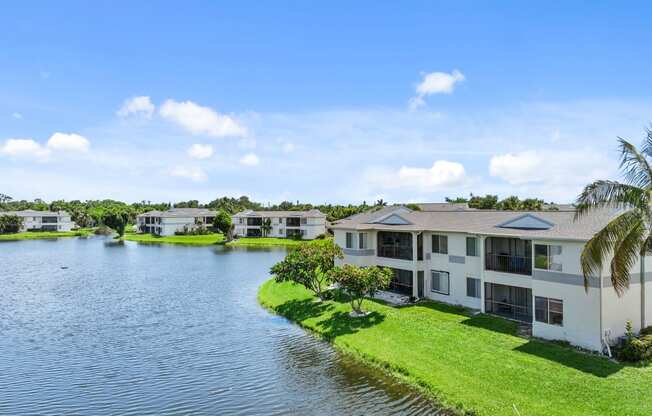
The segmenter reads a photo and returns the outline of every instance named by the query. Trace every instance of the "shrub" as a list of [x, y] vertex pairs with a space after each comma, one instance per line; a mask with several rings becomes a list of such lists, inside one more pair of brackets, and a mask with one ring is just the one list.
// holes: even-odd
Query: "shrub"
[[617, 355], [619, 359], [623, 361], [636, 362], [644, 361], [652, 359], [652, 328], [648, 327], [644, 328], [638, 336], [634, 334], [631, 321], [627, 321], [626, 326], [625, 336], [621, 343], [617, 349]]
[[340, 285], [340, 287], [346, 291], [350, 297], [350, 301], [353, 311], [358, 315], [363, 314], [361, 306], [365, 296], [372, 296], [379, 290], [385, 289], [390, 283], [393, 273], [389, 268], [382, 268], [375, 266], [361, 268], [357, 266], [347, 264], [341, 267], [335, 267], [331, 272], [332, 279]]
[[315, 237], [315, 239], [320, 240], [322, 240], [326, 238], [326, 235], [323, 233], [320, 234]]
[[0, 215], [0, 234], [7, 233], [15, 233], [19, 232], [23, 224], [23, 218], [15, 215]]

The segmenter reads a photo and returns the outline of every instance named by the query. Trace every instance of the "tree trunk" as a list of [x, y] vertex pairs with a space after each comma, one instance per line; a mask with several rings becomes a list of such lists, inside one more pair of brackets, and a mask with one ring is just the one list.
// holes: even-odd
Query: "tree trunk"
[[645, 253], [642, 253], [640, 257], [640, 282], [641, 286], [640, 293], [641, 315], [641, 330], [646, 327], [646, 289], [645, 266]]

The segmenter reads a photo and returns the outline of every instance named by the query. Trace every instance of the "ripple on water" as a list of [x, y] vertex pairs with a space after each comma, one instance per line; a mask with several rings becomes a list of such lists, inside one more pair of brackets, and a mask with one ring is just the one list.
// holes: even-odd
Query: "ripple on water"
[[0, 414], [140, 415], [151, 414], [342, 415], [416, 415], [437, 414], [431, 403], [377, 371], [363, 366], [335, 352], [328, 344], [314, 338], [282, 317], [272, 316], [257, 305], [256, 289], [266, 278], [270, 266], [284, 256], [284, 250], [243, 250], [126, 244], [122, 246], [106, 246], [101, 238], [60, 240], [56, 242], [28, 241], [1, 244], [0, 257], [0, 398]]

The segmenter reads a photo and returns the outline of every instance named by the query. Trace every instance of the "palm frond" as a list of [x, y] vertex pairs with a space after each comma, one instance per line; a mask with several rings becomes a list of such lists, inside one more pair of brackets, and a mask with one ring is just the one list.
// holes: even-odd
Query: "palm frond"
[[628, 209], [637, 208], [643, 211], [647, 211], [650, 195], [645, 190], [635, 186], [614, 181], [606, 180], [598, 180], [586, 186], [576, 201], [576, 207], [575, 218], [576, 220], [595, 209], [606, 208]]
[[646, 137], [641, 148], [641, 153], [646, 156], [650, 158], [652, 158], [652, 128], [649, 127], [645, 129], [646, 133]]
[[643, 221], [641, 219], [632, 225], [628, 233], [621, 238], [614, 250], [614, 254], [610, 265], [611, 273], [611, 281], [616, 292], [620, 297], [628, 287], [629, 289], [630, 271], [636, 262], [648, 237]]
[[619, 137], [621, 156], [620, 167], [627, 183], [634, 186], [644, 188], [648, 188], [652, 186], [652, 170], [645, 156], [638, 151], [636, 147], [624, 139]]
[[639, 226], [643, 222], [640, 210], [631, 210], [621, 214], [612, 220], [601, 230], [592, 237], [586, 244], [581, 254], [580, 261], [582, 271], [584, 278], [585, 287], [588, 291], [589, 280], [592, 276], [596, 276], [600, 277], [603, 269], [604, 260], [609, 256], [613, 254], [616, 249], [620, 247], [622, 241], [634, 228]]

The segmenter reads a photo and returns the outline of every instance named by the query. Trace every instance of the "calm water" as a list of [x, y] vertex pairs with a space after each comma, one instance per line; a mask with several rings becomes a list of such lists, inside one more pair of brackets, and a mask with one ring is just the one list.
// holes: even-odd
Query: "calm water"
[[155, 246], [127, 243], [122, 246], [107, 246], [102, 238], [0, 243], [0, 414], [89, 415], [162, 415], [297, 414], [342, 415], [437, 414], [431, 404], [377, 372], [354, 363], [284, 319], [270, 314], [256, 304], [257, 287], [268, 277], [268, 267], [283, 257], [284, 251], [246, 251], [209, 247]]

